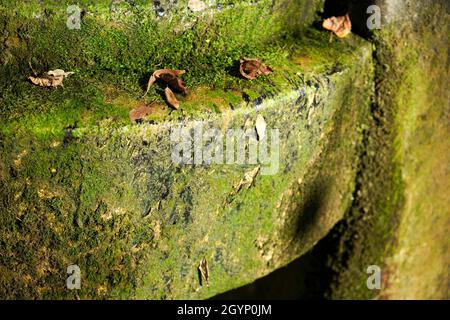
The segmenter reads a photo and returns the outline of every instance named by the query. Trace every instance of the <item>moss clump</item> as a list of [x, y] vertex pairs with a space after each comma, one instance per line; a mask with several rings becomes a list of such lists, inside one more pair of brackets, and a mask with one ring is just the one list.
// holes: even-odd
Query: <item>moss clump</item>
[[[3, 31], [1, 81], [2, 102], [1, 115], [7, 118], [40, 110], [46, 111], [50, 108], [41, 103], [31, 104], [34, 100], [25, 80], [32, 73], [27, 63], [31, 62], [39, 73], [57, 68], [74, 71], [76, 75], [72, 87], [82, 96], [92, 96], [93, 92], [83, 93], [83, 87], [92, 87], [93, 83], [107, 83], [124, 89], [137, 98], [141, 96], [143, 88], [151, 72], [159, 68], [182, 68], [188, 70], [185, 79], [190, 86], [203, 85], [226, 87], [237, 82], [227, 79], [233, 65], [242, 55], [259, 56], [264, 52], [275, 57], [279, 49], [265, 50], [268, 46], [299, 30], [282, 19], [283, 12], [275, 10], [271, 1], [260, 1], [250, 6], [248, 1], [237, 1], [234, 7], [227, 7], [222, 10], [209, 10], [200, 16], [189, 12], [185, 1], [181, 1], [168, 11], [171, 16], [160, 18], [155, 14], [153, 5], [145, 5], [137, 3], [129, 8], [129, 13], [116, 17], [109, 7], [101, 4], [91, 7], [86, 2], [79, 4], [83, 10], [81, 30], [69, 30], [66, 25], [67, 16], [65, 4], [54, 6], [52, 2], [17, 7], [11, 10], [7, 6], [0, 10], [0, 19]], [[149, 99], [161, 99], [159, 93], [152, 92]], [[54, 104], [60, 96], [46, 97]], [[296, 5], [301, 13], [305, 4], [301, 2]], [[15, 98], [24, 102], [15, 106]], [[279, 6], [290, 2], [278, 1]], [[36, 13], [28, 17], [27, 11]], [[87, 101], [81, 101], [85, 106]]]
[[[131, 54], [132, 50], [137, 50], [149, 59], [156, 58], [140, 51], [137, 44], [143, 42], [141, 33], [153, 34], [149, 31], [113, 29], [94, 35], [92, 30], [85, 30], [79, 34], [68, 32], [62, 25], [59, 29], [62, 33], [60, 51], [53, 52], [50, 35], [59, 31], [50, 31], [48, 23], [38, 36], [31, 25], [24, 27], [31, 36], [31, 43], [26, 45], [34, 52], [26, 54], [19, 48], [12, 50], [17, 53], [15, 64], [9, 63], [2, 67], [3, 76], [1, 101], [2, 123], [1, 131], [5, 134], [29, 133], [44, 139], [62, 137], [67, 126], [86, 127], [103, 123], [118, 127], [129, 123], [128, 114], [134, 107], [151, 102], [153, 111], [147, 120], [158, 123], [174, 119], [195, 117], [202, 113], [217, 112], [253, 105], [288, 88], [296, 87], [302, 82], [292, 83], [298, 73], [311, 74], [338, 70], [355, 58], [355, 49], [359, 44], [356, 38], [329, 43], [328, 35], [313, 29], [307, 29], [295, 38], [285, 35], [283, 39], [275, 39], [263, 48], [258, 41], [251, 41], [253, 53], [275, 68], [275, 73], [249, 82], [239, 77], [236, 63], [239, 58], [238, 47], [235, 53], [212, 50], [214, 54], [220, 52], [222, 61], [212, 67], [210, 63], [200, 63], [200, 58], [187, 62], [180, 58], [183, 63], [176, 66], [169, 62], [144, 62], [139, 54]], [[165, 105], [162, 88], [154, 86], [146, 99], [141, 98], [149, 75], [147, 65], [184, 68], [188, 71], [183, 77], [189, 85], [190, 92], [189, 96], [178, 96], [182, 105], [181, 111], [173, 112]], [[46, 61], [41, 71], [59, 67], [77, 72], [66, 80], [64, 89], [44, 89], [32, 85], [24, 79], [30, 72], [27, 61]], [[123, 55], [128, 55], [123, 69], [112, 61], [120, 60]], [[105, 50], [121, 44], [117, 38], [125, 39], [120, 49]], [[74, 49], [63, 53], [70, 43], [75, 43]], [[5, 16], [8, 26], [15, 19]], [[206, 52], [196, 54], [208, 60]], [[94, 28], [94, 20], [85, 23]], [[189, 42], [178, 37], [176, 41]], [[200, 32], [200, 28], [187, 33]], [[104, 46], [104, 50], [99, 48], [96, 44]], [[155, 21], [154, 27], [160, 27]], [[174, 59], [169, 55], [166, 59]]]

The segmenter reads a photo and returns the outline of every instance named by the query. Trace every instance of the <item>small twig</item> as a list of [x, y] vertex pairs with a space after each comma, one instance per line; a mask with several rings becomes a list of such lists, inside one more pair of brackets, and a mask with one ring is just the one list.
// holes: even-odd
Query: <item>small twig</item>
[[30, 59], [28, 62], [29, 66], [32, 71], [35, 77], [36, 76], [38, 75], [34, 69], [33, 69]]
[[157, 98], [153, 98], [153, 101], [152, 99], [149, 103], [145, 103], [150, 107], [151, 106], [156, 102], [157, 102], [158, 99]]
[[198, 269], [200, 277], [200, 285], [203, 286], [203, 279], [205, 282], [207, 287], [208, 285], [209, 287], [209, 271], [208, 264], [206, 258], [203, 258], [200, 262]]

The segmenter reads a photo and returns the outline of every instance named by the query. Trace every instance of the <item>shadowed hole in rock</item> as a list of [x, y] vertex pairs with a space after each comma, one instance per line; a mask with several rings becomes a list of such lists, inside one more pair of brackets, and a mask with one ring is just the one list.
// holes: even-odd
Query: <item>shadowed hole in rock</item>
[[328, 267], [327, 262], [329, 256], [327, 252], [333, 252], [336, 248], [337, 243], [335, 233], [336, 226], [327, 236], [317, 243], [315, 247], [304, 255], [285, 266], [254, 282], [236, 289], [223, 293], [211, 298], [213, 300], [237, 300], [241, 299], [258, 300], [286, 300], [309, 299], [326, 299], [329, 288], [333, 275], [332, 270]]

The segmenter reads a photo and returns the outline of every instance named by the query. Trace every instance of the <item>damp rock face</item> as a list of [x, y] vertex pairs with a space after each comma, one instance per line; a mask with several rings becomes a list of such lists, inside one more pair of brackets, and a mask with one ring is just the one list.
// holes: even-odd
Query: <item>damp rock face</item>
[[[337, 282], [332, 284], [332, 297], [373, 297], [377, 292], [366, 292], [366, 265], [394, 261], [391, 267], [402, 265], [400, 250], [385, 256], [391, 238], [385, 235], [387, 220], [393, 231], [400, 231], [402, 246], [412, 251], [407, 221], [422, 225], [398, 200], [408, 194], [418, 201], [413, 166], [395, 162], [397, 154], [421, 153], [421, 145], [413, 143], [414, 124], [405, 104], [395, 104], [410, 92], [402, 84], [406, 57], [420, 59], [421, 76], [446, 53], [442, 46], [433, 47], [433, 35], [441, 35], [438, 20], [430, 20], [435, 12], [446, 12], [435, 4], [425, 11], [409, 6], [410, 13], [421, 12], [419, 26], [407, 21], [397, 30], [392, 26], [375, 34], [375, 46], [355, 35], [339, 40], [312, 27], [324, 5], [323, 1], [203, 1], [202, 10], [191, 10], [187, 1], [152, 1], [121, 1], [79, 7], [79, 28], [68, 28], [68, 14], [78, 16], [64, 4], [39, 1], [0, 8], [0, 92], [0, 297], [9, 298], [142, 298], [147, 299], [208, 298], [249, 283], [285, 265], [312, 249], [338, 223], [350, 232], [340, 240], [357, 239], [341, 261], [350, 266], [347, 270], [336, 264]], [[207, 132], [226, 141], [227, 132], [234, 132], [241, 141], [252, 141], [259, 149], [262, 137], [277, 140], [269, 150], [268, 162], [249, 161], [253, 148], [245, 143], [243, 163], [226, 164], [207, 158], [213, 139]], [[178, 95], [180, 110], [170, 110], [164, 99], [164, 88], [155, 85], [143, 99], [149, 75], [161, 68], [184, 69], [189, 95]], [[442, 109], [442, 73], [436, 73], [428, 82], [422, 79], [418, 87], [431, 92], [415, 98], [434, 97], [434, 110], [426, 98], [415, 116], [428, 112], [437, 119]], [[52, 90], [33, 86], [25, 80], [33, 74], [59, 69], [76, 72], [60, 88]], [[249, 81], [239, 76], [239, 60], [243, 57], [260, 59], [274, 70], [271, 74]], [[427, 34], [425, 42], [402, 46], [402, 55], [395, 48], [404, 30], [413, 30], [412, 37]], [[68, 266], [79, 266], [81, 289], [67, 288]], [[131, 111], [141, 108], [150, 111], [137, 123], [128, 117]], [[410, 141], [394, 150], [397, 134], [404, 134]], [[406, 69], [408, 82], [420, 78], [412, 66]], [[208, 281], [198, 267], [203, 259], [208, 265]], [[390, 272], [392, 288], [400, 282], [401, 274]], [[436, 270], [441, 268], [441, 254], [431, 255]], [[240, 150], [217, 142], [214, 150]], [[381, 74], [390, 69], [392, 77], [384, 81]], [[392, 289], [388, 295], [398, 297], [402, 291]], [[442, 206], [443, 200], [436, 196], [432, 203]], [[184, 163], [176, 152], [186, 150]], [[445, 218], [435, 213], [436, 218], [445, 226]], [[183, 145], [179, 136], [192, 138]], [[433, 28], [427, 30], [425, 21], [432, 21]], [[430, 187], [430, 179], [418, 189]], [[388, 9], [388, 1], [378, 4]], [[399, 99], [389, 99], [394, 91]], [[429, 55], [419, 54], [430, 48]]]
[[[362, 159], [362, 175], [358, 178], [360, 187], [351, 212], [336, 229], [335, 238], [341, 238], [335, 246], [348, 246], [346, 251], [332, 254], [334, 279], [329, 287], [329, 297], [340, 299], [448, 299], [448, 228], [450, 221], [447, 192], [449, 184], [448, 168], [442, 165], [448, 162], [448, 121], [443, 120], [448, 116], [448, 40], [450, 9], [448, 1], [354, 1], [349, 4], [352, 10], [354, 25], [362, 33], [370, 35], [374, 46], [376, 88], [371, 129], [368, 133], [366, 148], [367, 153]], [[380, 12], [381, 27], [375, 30], [367, 30], [366, 20], [370, 15], [365, 12], [370, 5], [376, 5]], [[382, 281], [379, 288], [369, 289], [366, 282], [369, 276], [368, 267], [374, 265], [380, 268]], [[345, 239], [354, 239], [351, 246]]]

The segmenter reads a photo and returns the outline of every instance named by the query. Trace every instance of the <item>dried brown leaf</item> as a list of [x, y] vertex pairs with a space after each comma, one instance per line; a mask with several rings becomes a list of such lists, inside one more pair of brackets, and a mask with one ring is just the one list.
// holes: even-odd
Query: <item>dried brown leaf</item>
[[58, 76], [56, 77], [52, 76], [40, 77], [36, 77], [30, 76], [28, 79], [34, 84], [38, 86], [45, 87], [54, 87], [63, 86], [63, 84], [64, 76]]
[[249, 171], [244, 174], [244, 178], [238, 182], [238, 183], [233, 186], [234, 188], [235, 194], [239, 192], [243, 187], [247, 188], [253, 183], [255, 178], [259, 172], [260, 170], [260, 166], [258, 166], [253, 169]]
[[273, 69], [263, 63], [258, 59], [241, 58], [240, 63], [240, 74], [247, 79], [252, 80], [259, 76], [263, 76], [267, 75], [273, 71]]
[[350, 18], [348, 14], [344, 15], [346, 16], [334, 17], [334, 16], [324, 20], [323, 23], [323, 28], [324, 28], [333, 32], [339, 37], [342, 38], [346, 37], [351, 31], [352, 26], [351, 23]]
[[130, 111], [129, 116], [131, 121], [136, 121], [144, 119], [147, 116], [151, 113], [151, 108], [148, 106], [146, 105], [142, 105]]
[[243, 179], [237, 182], [233, 185], [233, 189], [227, 196], [227, 197], [222, 205], [226, 205], [232, 202], [236, 195], [243, 190], [246, 189], [250, 188], [253, 184], [257, 175], [260, 172], [261, 166], [256, 166], [256, 167], [249, 171], [245, 172]]
[[147, 89], [144, 95], [144, 96], [147, 95], [150, 88], [154, 83], [156, 80], [156, 78], [153, 74], [149, 79], [147, 86]]
[[203, 285], [203, 279], [208, 287], [209, 285], [209, 271], [208, 264], [206, 258], [203, 258], [200, 262], [198, 269], [201, 275], [200, 284]]
[[179, 102], [172, 91], [168, 86], [165, 90], [165, 93], [166, 99], [169, 105], [170, 105], [176, 109], [178, 109], [180, 105]]
[[259, 114], [257, 117], [255, 127], [258, 135], [258, 139], [259, 141], [264, 140], [266, 132], [266, 129], [267, 125], [263, 116]]
[[67, 76], [74, 74], [74, 72], [65, 72], [64, 70], [60, 69], [56, 69], [47, 72], [47, 75], [57, 77], [61, 76], [65, 77], [69, 77]]
[[176, 78], [172, 78], [168, 83], [168, 84], [170, 87], [172, 89], [178, 92], [185, 93], [183, 94], [187, 93], [187, 88], [185, 83], [182, 79]]
[[159, 69], [161, 70], [156, 70], [153, 74], [156, 78], [160, 78], [166, 76], [171, 76], [171, 78], [173, 78], [183, 74], [187, 71], [183, 70], [165, 69]]
[[185, 73], [185, 70], [162, 69], [161, 69], [160, 70], [156, 70], [150, 77], [147, 85], [147, 89], [144, 95], [145, 96], [148, 92], [152, 85], [159, 79], [167, 83], [181, 75]]

